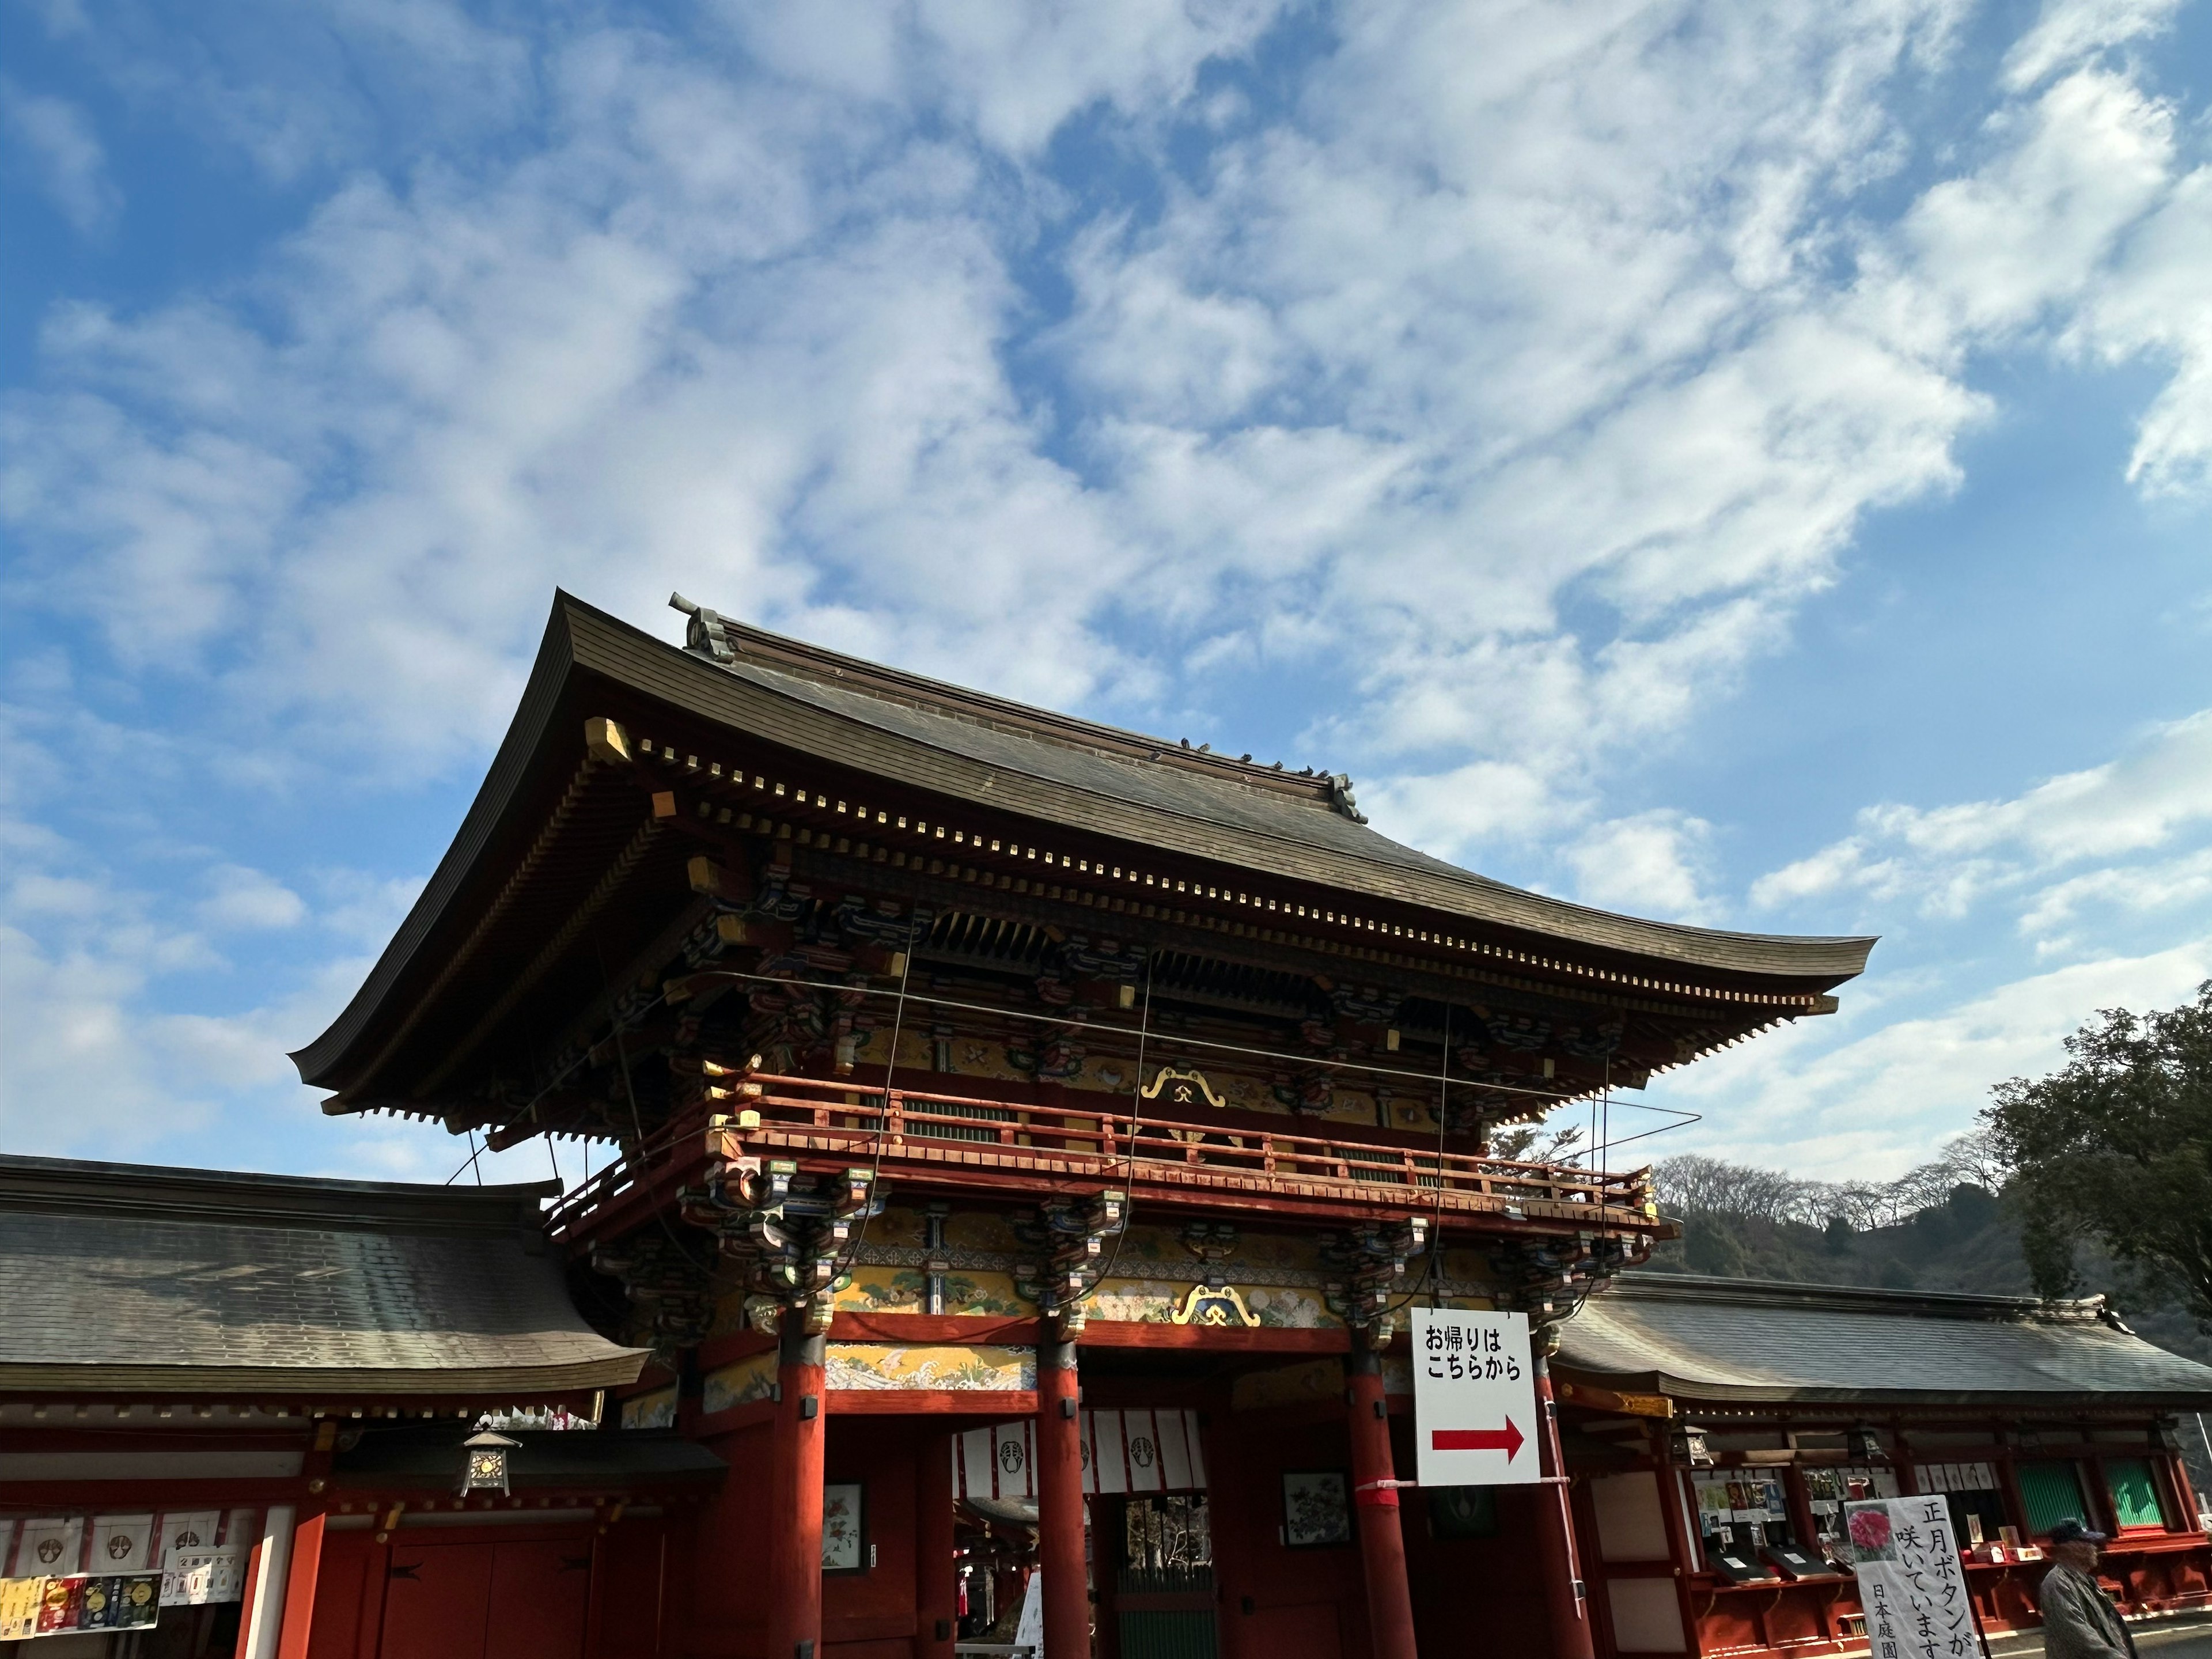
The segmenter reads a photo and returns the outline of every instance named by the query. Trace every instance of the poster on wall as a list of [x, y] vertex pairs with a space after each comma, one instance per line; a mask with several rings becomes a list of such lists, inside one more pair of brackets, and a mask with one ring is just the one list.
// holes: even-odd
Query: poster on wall
[[1418, 1480], [1424, 1487], [1536, 1483], [1541, 1477], [1534, 1437], [1539, 1428], [1527, 1316], [1520, 1313], [1413, 1309], [1412, 1340]]
[[0, 1640], [13, 1641], [35, 1635], [46, 1581], [43, 1577], [0, 1577]]
[[824, 1574], [860, 1572], [866, 1569], [865, 1525], [865, 1486], [860, 1483], [826, 1483], [823, 1491], [821, 1570]]
[[247, 1550], [245, 1546], [235, 1545], [200, 1549], [179, 1547], [167, 1555], [159, 1585], [159, 1600], [162, 1606], [196, 1606], [241, 1600]]
[[1845, 1534], [1866, 1622], [1871, 1659], [1897, 1659], [1931, 1650], [1942, 1654], [1966, 1654], [1976, 1648], [1976, 1626], [1947, 1503], [1942, 1496], [1850, 1501], [1844, 1504]]
[[1284, 1512], [1283, 1543], [1290, 1548], [1319, 1547], [1349, 1544], [1352, 1536], [1348, 1477], [1343, 1471], [1289, 1471], [1282, 1475]]

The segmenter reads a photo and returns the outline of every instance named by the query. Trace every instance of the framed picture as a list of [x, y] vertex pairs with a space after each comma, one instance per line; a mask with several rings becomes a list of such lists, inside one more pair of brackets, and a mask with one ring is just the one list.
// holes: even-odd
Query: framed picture
[[1323, 1471], [1285, 1471], [1282, 1476], [1284, 1503], [1284, 1543], [1292, 1548], [1341, 1546], [1352, 1541], [1348, 1476], [1340, 1470]]
[[865, 1486], [861, 1483], [824, 1483], [820, 1566], [823, 1574], [859, 1573], [867, 1570], [867, 1551], [866, 1534]]

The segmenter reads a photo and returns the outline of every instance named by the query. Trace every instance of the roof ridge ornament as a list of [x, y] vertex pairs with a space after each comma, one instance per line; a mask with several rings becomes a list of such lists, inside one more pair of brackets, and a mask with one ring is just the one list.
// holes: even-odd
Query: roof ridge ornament
[[1368, 823], [1366, 817], [1359, 811], [1353, 795], [1353, 781], [1347, 774], [1339, 773], [1328, 776], [1330, 806], [1358, 824]]
[[678, 592], [672, 592], [668, 605], [689, 617], [685, 649], [717, 663], [733, 663], [738, 652], [720, 613], [696, 604]]

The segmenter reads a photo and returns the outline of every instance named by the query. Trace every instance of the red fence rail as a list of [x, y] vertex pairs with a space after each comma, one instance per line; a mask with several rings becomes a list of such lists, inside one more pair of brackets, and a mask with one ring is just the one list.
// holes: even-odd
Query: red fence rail
[[[733, 1150], [769, 1154], [817, 1152], [882, 1164], [887, 1175], [912, 1165], [1129, 1182], [1133, 1184], [1293, 1194], [1395, 1209], [1439, 1208], [1571, 1218], [1607, 1227], [1656, 1225], [1649, 1168], [1615, 1173], [1240, 1127], [1085, 1105], [1042, 1106], [927, 1091], [868, 1089], [835, 1080], [756, 1073], [737, 1086], [714, 1091], [719, 1115], [700, 1126], [726, 1136]], [[567, 1231], [635, 1185], [647, 1158], [617, 1164], [564, 1197], [552, 1218], [556, 1231]]]

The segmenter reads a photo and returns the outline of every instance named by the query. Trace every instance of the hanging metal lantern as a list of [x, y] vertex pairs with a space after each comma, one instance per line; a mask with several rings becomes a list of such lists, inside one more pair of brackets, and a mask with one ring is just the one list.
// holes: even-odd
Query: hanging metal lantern
[[477, 1491], [495, 1490], [504, 1495], [509, 1492], [509, 1454], [520, 1442], [487, 1430], [473, 1435], [463, 1442], [464, 1462], [459, 1492], [464, 1494]]
[[1875, 1430], [1870, 1426], [1863, 1425], [1853, 1427], [1849, 1435], [1851, 1455], [1856, 1462], [1864, 1466], [1887, 1461], [1887, 1455]]
[[1686, 1425], [1672, 1436], [1674, 1455], [1677, 1462], [1692, 1468], [1711, 1468], [1715, 1461], [1709, 1449], [1705, 1429], [1694, 1425]]

